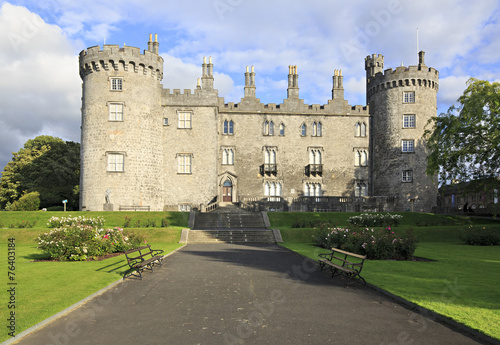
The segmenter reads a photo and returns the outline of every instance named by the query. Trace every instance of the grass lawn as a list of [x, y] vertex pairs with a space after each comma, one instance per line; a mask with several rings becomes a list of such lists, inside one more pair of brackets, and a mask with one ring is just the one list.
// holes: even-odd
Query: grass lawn
[[[456, 225], [464, 219], [447, 220], [439, 216], [416, 214], [410, 217], [429, 226], [412, 226], [420, 242], [414, 255], [432, 260], [427, 262], [369, 260], [365, 262], [362, 276], [370, 283], [414, 303], [444, 315], [496, 339], [500, 339], [500, 290], [497, 285], [500, 280], [500, 246], [469, 246], [460, 243], [459, 237], [460, 231], [467, 225]], [[283, 246], [316, 260], [318, 252], [327, 252], [327, 250], [316, 247], [310, 242], [315, 229], [294, 229], [278, 223], [284, 240]], [[484, 221], [484, 225], [500, 231], [500, 223]], [[409, 221], [403, 218], [402, 225], [394, 230], [402, 231], [410, 227]], [[473, 223], [482, 224], [481, 220], [475, 219]], [[270, 215], [272, 225], [274, 215]], [[448, 225], [437, 225], [443, 222]]]
[[[132, 228], [128, 230], [145, 235], [148, 243], [152, 245], [153, 249], [163, 249], [167, 254], [183, 245], [178, 243], [183, 223], [187, 226], [188, 214], [183, 213], [147, 212], [115, 212], [111, 216], [102, 211], [97, 213], [61, 212], [0, 212], [0, 224], [17, 224], [23, 221], [37, 222], [36, 227], [29, 229], [9, 228], [0, 229], [0, 257], [5, 258], [1, 262], [0, 267], [2, 287], [7, 287], [8, 278], [7, 253], [8, 238], [15, 238], [15, 258], [16, 317], [16, 334], [40, 322], [74, 304], [114, 282], [121, 279], [128, 267], [124, 254], [101, 261], [75, 262], [34, 262], [34, 260], [46, 258], [46, 255], [36, 248], [36, 239], [40, 233], [50, 231], [46, 224], [48, 219], [53, 216], [83, 215], [89, 217], [104, 216], [106, 221], [105, 227], [122, 226], [124, 217], [128, 216], [134, 219], [156, 219], [159, 225], [162, 218], [168, 217], [169, 223], [177, 225], [164, 228]], [[2, 320], [7, 320], [9, 311], [6, 307], [9, 296], [5, 291], [1, 296], [2, 305], [0, 316]], [[0, 334], [0, 342], [7, 340], [11, 337], [5, 331]], [[8, 321], [1, 323], [4, 328]]]

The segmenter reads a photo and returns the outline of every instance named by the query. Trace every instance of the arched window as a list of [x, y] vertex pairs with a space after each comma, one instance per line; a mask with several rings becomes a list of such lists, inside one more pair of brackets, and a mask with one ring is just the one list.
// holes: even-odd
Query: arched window
[[282, 187], [280, 182], [266, 182], [264, 186], [264, 195], [267, 196], [281, 196]]
[[307, 134], [307, 128], [306, 124], [302, 124], [301, 129], [301, 136], [306, 136]]
[[321, 196], [322, 192], [321, 191], [321, 184], [319, 183], [306, 183], [304, 186], [304, 196], [308, 196], [312, 197], [314, 196], [318, 197]]
[[233, 133], [234, 135], [234, 124], [232, 120], [230, 121], [229, 122], [228, 134], [232, 135]]
[[360, 137], [366, 137], [366, 125], [365, 123], [358, 122], [355, 126], [355, 136]]
[[355, 166], [367, 166], [367, 154], [366, 150], [356, 150], [355, 153]]
[[269, 126], [269, 130], [268, 134], [270, 135], [274, 135], [274, 122], [272, 121], [270, 121]]
[[222, 164], [225, 165], [233, 165], [234, 163], [234, 153], [233, 149], [227, 148], [222, 151]]
[[363, 196], [367, 196], [367, 188], [365, 183], [363, 182], [357, 182], [355, 186], [355, 196], [358, 197]]
[[315, 121], [313, 124], [312, 135], [315, 136], [322, 136], [322, 126], [321, 122], [316, 123]]
[[282, 122], [279, 127], [279, 134], [280, 136], [284, 136], [285, 134], [285, 126]]
[[322, 136], [322, 123], [320, 122], [318, 122], [317, 127], [316, 136]]
[[264, 135], [269, 135], [269, 122], [267, 121], [264, 122], [264, 127], [263, 131]]
[[318, 149], [310, 149], [309, 154], [309, 164], [322, 164], [322, 158], [321, 151]]

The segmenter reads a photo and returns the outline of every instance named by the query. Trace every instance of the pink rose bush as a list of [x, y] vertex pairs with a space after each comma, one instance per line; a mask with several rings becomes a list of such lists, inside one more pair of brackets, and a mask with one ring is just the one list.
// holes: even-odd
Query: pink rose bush
[[75, 217], [52, 217], [47, 224], [55, 227], [51, 231], [40, 235], [37, 240], [39, 249], [49, 254], [51, 258], [63, 261], [82, 261], [92, 259], [106, 254], [125, 251], [138, 246], [144, 240], [139, 236], [124, 233], [122, 229], [117, 227], [108, 229], [103, 229], [104, 221], [102, 217], [93, 218]]
[[322, 224], [318, 231], [313, 237], [313, 242], [317, 245], [326, 248], [337, 248], [358, 254], [365, 255], [370, 259], [385, 259], [408, 260], [412, 258], [417, 245], [417, 239], [411, 230], [407, 231], [404, 236], [399, 235], [392, 231], [390, 227], [384, 229], [356, 228], [351, 229], [339, 227], [334, 227], [329, 224]]

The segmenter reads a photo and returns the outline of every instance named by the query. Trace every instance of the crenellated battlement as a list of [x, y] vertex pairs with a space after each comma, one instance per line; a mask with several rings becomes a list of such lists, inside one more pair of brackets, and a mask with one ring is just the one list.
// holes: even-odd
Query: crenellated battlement
[[219, 98], [219, 112], [226, 112], [256, 113], [267, 114], [273, 113], [276, 114], [294, 114], [299, 113], [305, 115], [309, 114], [312, 115], [334, 116], [343, 115], [364, 115], [369, 116], [369, 111], [367, 106], [358, 105], [352, 106], [348, 105], [347, 101], [328, 100], [330, 101], [328, 103], [323, 105], [319, 104], [305, 104], [302, 102], [286, 102], [281, 104], [271, 103], [266, 104], [258, 102], [249, 104], [247, 103], [236, 103], [232, 102], [224, 103], [224, 98]]
[[[370, 76], [367, 68], [367, 97], [369, 97], [373, 94], [382, 90], [390, 89], [400, 87], [407, 87], [411, 86], [429, 88], [433, 89], [437, 92], [439, 88], [439, 72], [434, 68], [426, 66], [421, 59], [421, 64], [414, 66], [401, 66], [394, 69], [390, 68], [386, 69], [382, 72], [380, 71]], [[370, 60], [368, 56], [365, 61]], [[423, 60], [423, 51], [422, 53], [422, 58]]]
[[438, 91], [439, 72], [434, 68], [426, 66], [424, 60], [425, 52], [421, 51], [419, 54], [419, 64], [415, 66], [401, 66], [394, 69], [391, 68], [383, 70], [383, 56], [380, 54], [374, 54], [370, 55], [365, 58], [365, 67], [367, 74], [367, 97], [376, 92], [386, 89], [411, 86], [426, 87], [434, 89]]
[[82, 79], [88, 74], [103, 71], [128, 71], [136, 73], [141, 73], [155, 78], [160, 82], [163, 77], [163, 58], [153, 51], [145, 50], [142, 54], [140, 48], [127, 46], [121, 47], [117, 45], [103, 45], [102, 50], [100, 46], [94, 46], [80, 52], [79, 57], [80, 75]]

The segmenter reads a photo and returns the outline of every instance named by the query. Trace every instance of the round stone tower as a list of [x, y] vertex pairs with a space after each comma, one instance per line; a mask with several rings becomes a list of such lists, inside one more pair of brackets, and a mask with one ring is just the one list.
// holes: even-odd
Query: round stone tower
[[163, 68], [163, 60], [158, 53], [159, 44], [156, 37], [153, 43], [151, 34], [147, 49], [142, 54], [139, 48], [113, 45], [95, 46], [82, 51], [79, 56], [80, 75], [83, 81], [82, 90], [81, 162], [80, 181], [80, 206], [82, 210], [117, 210], [121, 207], [125, 209], [132, 207], [154, 210], [163, 210], [162, 191], [162, 135], [161, 100]]
[[438, 71], [425, 65], [424, 54], [423, 50], [419, 54], [419, 62], [417, 66], [400, 67], [384, 70], [384, 57], [380, 55], [367, 56], [365, 60], [365, 66], [367, 81], [367, 102], [372, 119], [370, 136], [371, 160], [371, 175], [372, 196], [389, 196], [396, 206], [394, 211], [411, 211], [426, 212], [436, 205], [437, 193], [437, 178], [426, 176], [427, 152], [426, 147], [422, 137], [428, 121], [431, 117], [436, 116], [437, 106], [437, 96], [439, 75]]

